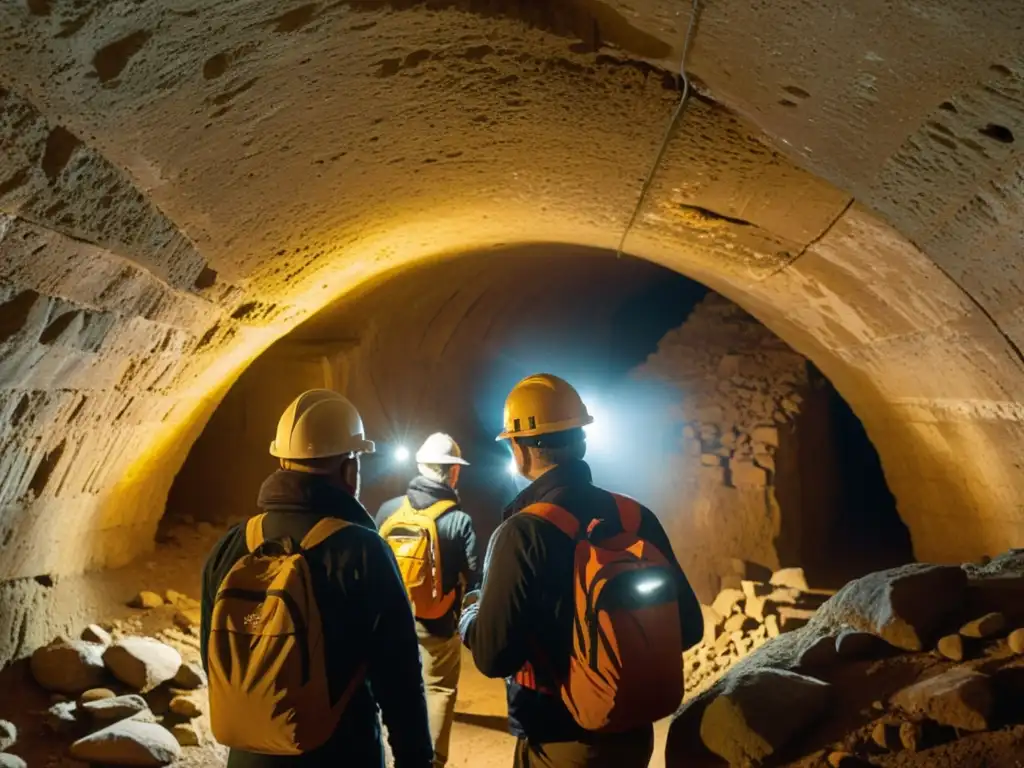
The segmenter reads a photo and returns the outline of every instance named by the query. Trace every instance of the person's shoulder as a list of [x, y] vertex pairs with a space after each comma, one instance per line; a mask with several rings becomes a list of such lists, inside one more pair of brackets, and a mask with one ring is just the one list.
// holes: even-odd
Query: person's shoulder
[[405, 497], [403, 496], [398, 496], [387, 500], [380, 505], [374, 519], [379, 527], [381, 523], [385, 522], [391, 515], [399, 509]]

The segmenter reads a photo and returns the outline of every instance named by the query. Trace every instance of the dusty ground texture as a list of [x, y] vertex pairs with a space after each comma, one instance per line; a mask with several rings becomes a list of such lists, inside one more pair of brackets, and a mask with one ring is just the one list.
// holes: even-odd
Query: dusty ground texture
[[[1018, 768], [1024, 748], [1024, 724], [1024, 709], [1020, 705], [1020, 688], [1012, 689], [1015, 705], [1000, 711], [1011, 716], [993, 722], [990, 731], [974, 734], [945, 734], [927, 748], [916, 752], [900, 749], [891, 753], [877, 748], [870, 739], [877, 723], [901, 721], [887, 701], [893, 693], [916, 681], [958, 665], [927, 651], [838, 664], [813, 673], [833, 685], [836, 695], [822, 719], [764, 765], [821, 768], [827, 754], [844, 749], [876, 765], [894, 768]], [[503, 683], [481, 677], [465, 654], [450, 764], [456, 768], [497, 768], [509, 765], [513, 741], [505, 731], [505, 707]], [[204, 554], [223, 530], [212, 526], [192, 527], [176, 525], [161, 536], [163, 542], [152, 559], [132, 568], [108, 574], [120, 603], [128, 602], [142, 587], [159, 593], [171, 589], [195, 596], [199, 595], [199, 572]], [[24, 662], [0, 672], [0, 718], [13, 721], [21, 734], [13, 752], [26, 758], [30, 765], [51, 768], [75, 768], [82, 765], [65, 757], [69, 740], [49, 733], [42, 721], [52, 699], [33, 682]], [[112, 620], [123, 633], [157, 636], [178, 649], [186, 660], [197, 660], [197, 639], [174, 628], [175, 608], [166, 606], [149, 610], [131, 609]], [[1013, 653], [1003, 637], [978, 646], [963, 666], [996, 675], [1000, 669], [1015, 669], [1024, 675], [1024, 658]], [[198, 721], [204, 745], [185, 749], [177, 768], [199, 768], [224, 764], [224, 750], [211, 742], [205, 715]], [[656, 725], [656, 745], [652, 768], [676, 768], [664, 758], [669, 722]], [[1019, 575], [1019, 557], [1012, 566], [998, 560], [973, 572], [993, 575]], [[706, 754], [689, 757], [686, 766], [714, 766], [726, 764]], [[845, 616], [838, 608], [826, 608], [814, 622], [840, 621]], [[110, 617], [92, 616], [101, 622]]]

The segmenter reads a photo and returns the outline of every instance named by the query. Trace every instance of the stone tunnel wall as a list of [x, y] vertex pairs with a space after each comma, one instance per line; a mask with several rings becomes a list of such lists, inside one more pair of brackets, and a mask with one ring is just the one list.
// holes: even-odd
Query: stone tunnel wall
[[830, 387], [822, 377], [810, 377], [808, 361], [735, 304], [716, 294], [710, 294], [680, 327], [665, 335], [656, 352], [632, 373], [635, 379], [666, 384], [674, 394], [675, 441], [664, 461], [672, 470], [661, 472], [651, 488], [651, 500], [666, 525], [678, 554], [702, 598], [709, 601], [736, 571], [736, 558], [773, 569], [791, 565], [819, 565], [814, 556], [827, 553], [832, 520], [843, 509], [839, 495], [842, 482], [829, 407]]

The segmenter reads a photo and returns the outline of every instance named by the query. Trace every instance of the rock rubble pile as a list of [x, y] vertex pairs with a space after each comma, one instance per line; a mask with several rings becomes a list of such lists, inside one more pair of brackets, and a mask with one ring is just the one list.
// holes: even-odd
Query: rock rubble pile
[[[130, 604], [146, 612], [166, 606], [174, 611], [174, 627], [159, 633], [157, 637], [133, 635], [124, 630], [124, 623], [88, 626], [78, 639], [59, 638], [33, 652], [29, 665], [34, 682], [52, 694], [50, 710], [41, 714], [46, 730], [70, 742], [69, 757], [85, 763], [108, 766], [166, 766], [182, 758], [182, 747], [196, 747], [210, 740], [202, 721], [207, 698], [199, 692], [206, 687], [206, 675], [199, 664], [182, 656], [197, 657], [199, 604], [186, 596], [169, 590], [164, 597], [152, 592], [141, 592]], [[0, 720], [0, 747], [7, 749], [16, 742], [17, 733]], [[0, 766], [19, 765], [9, 760]]]
[[[810, 613], [802, 627], [767, 638], [766, 620], [756, 627], [750, 614], [761, 610], [759, 599], [768, 598], [776, 612], [787, 606], [763, 590], [794, 588], [744, 582], [742, 591], [724, 589], [706, 615], [712, 619], [704, 645], [717, 642], [720, 652], [711, 665], [720, 676], [709, 685], [697, 674], [690, 684], [695, 693], [675, 716], [668, 739], [667, 767], [763, 765], [842, 766], [889, 765], [896, 754], [906, 755], [898, 765], [989, 765], [980, 752], [986, 743], [976, 739], [1024, 724], [1024, 550], [1014, 550], [982, 567], [915, 564], [873, 573], [848, 584]], [[936, 750], [945, 750], [940, 764]], [[857, 709], [853, 702], [869, 702]]]

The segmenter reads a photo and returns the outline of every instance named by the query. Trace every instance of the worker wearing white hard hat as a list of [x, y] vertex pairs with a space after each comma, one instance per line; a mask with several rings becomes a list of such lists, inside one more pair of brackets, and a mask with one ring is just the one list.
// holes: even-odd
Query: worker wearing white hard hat
[[[229, 530], [209, 556], [203, 573], [201, 647], [204, 666], [224, 649], [211, 641], [222, 620], [213, 610], [222, 582], [254, 551], [274, 556], [300, 550], [311, 572], [322, 633], [323, 663], [312, 667], [322, 678], [307, 684], [324, 686], [330, 696], [349, 698], [327, 741], [297, 755], [253, 747], [265, 733], [250, 733], [245, 744], [230, 743], [229, 765], [239, 768], [274, 768], [305, 765], [354, 765], [384, 768], [377, 708], [388, 728], [390, 746], [396, 765], [429, 766], [432, 753], [415, 622], [392, 556], [365, 508], [358, 501], [361, 454], [374, 452], [374, 443], [366, 438], [363, 422], [355, 406], [340, 394], [323, 388], [303, 392], [283, 411], [269, 452], [281, 466], [262, 483], [257, 505], [264, 513]], [[229, 722], [252, 692], [284, 690], [289, 680], [261, 680], [259, 685], [242, 692], [239, 706], [216, 711], [211, 697], [211, 716], [215, 724]], [[301, 717], [312, 717], [321, 728], [325, 712], [298, 710], [294, 733], [306, 733]], [[260, 674], [275, 674], [287, 665], [268, 663]]]
[[461, 642], [457, 629], [463, 594], [478, 587], [480, 579], [476, 537], [472, 519], [462, 508], [457, 489], [462, 469], [468, 465], [457, 442], [447, 433], [434, 433], [426, 439], [415, 455], [418, 473], [409, 483], [406, 494], [383, 504], [375, 518], [381, 534], [391, 545], [406, 585], [417, 623], [435, 766], [441, 768], [447, 764], [461, 662]]

